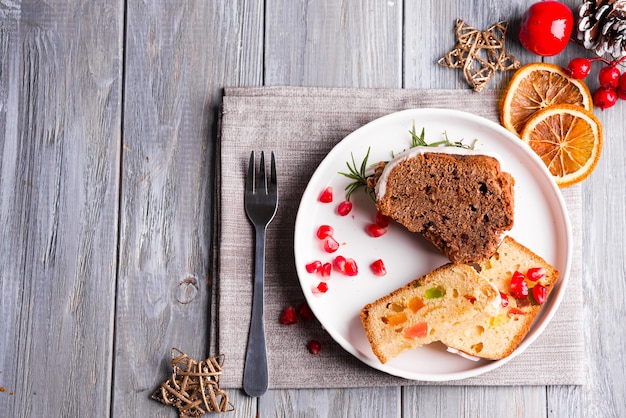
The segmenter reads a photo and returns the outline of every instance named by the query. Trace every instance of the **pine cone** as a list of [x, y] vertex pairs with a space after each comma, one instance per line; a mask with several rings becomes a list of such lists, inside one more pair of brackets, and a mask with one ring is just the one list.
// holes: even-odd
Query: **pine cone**
[[579, 18], [577, 30], [577, 38], [583, 42], [583, 46], [601, 56], [607, 53], [616, 58], [626, 55], [626, 0], [600, 0], [596, 1], [585, 1], [579, 6], [578, 13]]

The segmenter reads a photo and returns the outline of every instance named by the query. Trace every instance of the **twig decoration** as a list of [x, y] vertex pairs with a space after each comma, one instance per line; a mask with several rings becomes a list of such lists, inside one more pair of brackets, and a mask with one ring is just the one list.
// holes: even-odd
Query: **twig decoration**
[[454, 49], [438, 60], [439, 65], [451, 68], [461, 68], [466, 81], [476, 92], [480, 92], [497, 71], [505, 71], [520, 68], [520, 62], [512, 55], [507, 53], [505, 47], [506, 32], [508, 28], [508, 22], [504, 21], [497, 22], [485, 31], [480, 31], [468, 25], [459, 18], [456, 23], [456, 31], [457, 43]]
[[219, 388], [219, 378], [222, 373], [222, 367], [224, 360], [224, 355], [209, 358], [204, 361], [198, 362], [176, 348], [172, 348], [172, 357], [171, 364], [173, 368], [172, 378], [166, 381], [153, 393], [152, 398], [164, 404], [176, 407], [179, 411], [179, 417], [198, 417], [208, 412], [229, 412], [235, 409], [229, 401], [227, 394]]

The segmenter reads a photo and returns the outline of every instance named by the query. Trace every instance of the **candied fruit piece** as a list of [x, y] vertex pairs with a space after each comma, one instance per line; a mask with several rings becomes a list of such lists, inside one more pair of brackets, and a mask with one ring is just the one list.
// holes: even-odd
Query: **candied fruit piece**
[[439, 286], [437, 287], [430, 288], [426, 290], [425, 295], [426, 299], [431, 300], [429, 299], [434, 299], [443, 297], [446, 293], [444, 288], [443, 288]]

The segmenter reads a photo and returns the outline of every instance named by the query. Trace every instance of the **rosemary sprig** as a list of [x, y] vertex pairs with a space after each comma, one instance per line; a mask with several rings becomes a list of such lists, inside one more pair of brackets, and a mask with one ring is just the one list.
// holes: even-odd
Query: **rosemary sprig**
[[413, 148], [419, 146], [428, 146], [424, 138], [425, 138], [425, 130], [426, 129], [422, 128], [421, 134], [418, 136], [415, 129], [415, 123], [413, 122], [412, 126], [412, 130], [408, 131], [411, 135], [412, 139], [411, 140], [411, 144], [410, 148]]
[[451, 141], [448, 137], [447, 132], [444, 131], [444, 139], [441, 141], [431, 143], [427, 143], [424, 138], [425, 138], [425, 131], [423, 127], [420, 135], [417, 135], [415, 128], [415, 123], [413, 122], [412, 128], [409, 132], [412, 138], [410, 148], [413, 148], [419, 146], [437, 147], [441, 146], [450, 147], [456, 147], [466, 149], [473, 150], [478, 139], [474, 139], [471, 144], [465, 144], [461, 141]]
[[351, 153], [352, 164], [346, 162], [348, 169], [348, 173], [342, 172], [338, 173], [354, 180], [350, 183], [345, 187], [346, 193], [346, 200], [350, 200], [352, 193], [361, 188], [365, 188], [367, 193], [374, 199], [374, 190], [367, 187], [367, 173], [366, 175], [367, 163], [371, 149], [369, 146], [367, 152], [359, 168], [357, 165], [353, 154]]

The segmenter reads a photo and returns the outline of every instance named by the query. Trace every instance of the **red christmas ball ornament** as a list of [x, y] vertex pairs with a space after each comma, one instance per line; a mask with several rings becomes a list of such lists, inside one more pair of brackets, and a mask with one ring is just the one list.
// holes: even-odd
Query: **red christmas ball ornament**
[[572, 11], [564, 4], [558, 1], [542, 1], [534, 4], [523, 14], [519, 31], [519, 39], [522, 45], [528, 50], [536, 55], [545, 56], [553, 56], [563, 51], [566, 47], [573, 29], [574, 19]]

